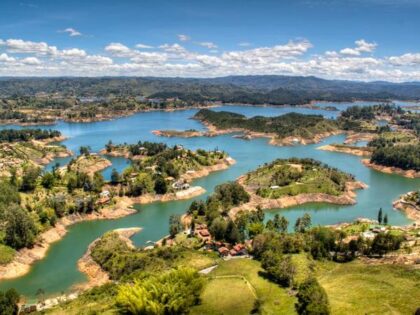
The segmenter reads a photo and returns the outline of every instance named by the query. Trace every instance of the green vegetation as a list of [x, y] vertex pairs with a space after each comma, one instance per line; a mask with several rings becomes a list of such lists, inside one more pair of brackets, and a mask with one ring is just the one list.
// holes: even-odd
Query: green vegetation
[[14, 315], [18, 314], [18, 303], [20, 298], [18, 293], [13, 289], [10, 289], [5, 292], [0, 291], [0, 314], [5, 315]]
[[61, 136], [60, 132], [56, 130], [29, 129], [23, 129], [19, 130], [13, 129], [4, 129], [0, 131], [0, 142], [16, 142], [20, 141], [39, 140], [46, 140], [57, 137]]
[[255, 190], [258, 195], [265, 198], [279, 198], [285, 196], [293, 196], [305, 193], [324, 193], [337, 196], [345, 192], [346, 182], [354, 180], [352, 176], [314, 160], [310, 159], [302, 159], [292, 158], [290, 159], [278, 159], [255, 170], [246, 174], [244, 184]]
[[200, 295], [204, 284], [203, 278], [200, 277], [197, 271], [191, 268], [180, 268], [168, 271], [160, 275], [153, 275], [137, 280], [132, 283], [123, 284], [119, 287], [116, 302], [122, 313], [135, 314], [186, 314], [191, 306], [198, 304]]
[[292, 295], [288, 294], [287, 290], [279, 286], [262, 276], [263, 271], [259, 262], [254, 260], [244, 259], [235, 259], [237, 260], [222, 261], [215, 270], [208, 275], [208, 281], [201, 296], [201, 304], [192, 308], [191, 314], [250, 314], [252, 310], [254, 314], [291, 314], [295, 314], [294, 305], [296, 298]]
[[386, 166], [396, 167], [405, 170], [411, 170], [420, 171], [420, 158], [419, 154], [420, 150], [420, 144], [415, 145], [395, 146], [389, 147], [379, 148], [374, 151], [371, 158], [371, 162], [381, 165]]
[[326, 315], [330, 314], [330, 309], [329, 304], [328, 297], [323, 288], [319, 284], [316, 278], [310, 278], [305, 281], [299, 286], [297, 295], [298, 301], [296, 307], [298, 314], [313, 315]]
[[140, 142], [134, 145], [122, 145], [116, 146], [108, 144], [106, 150], [109, 152], [129, 152], [133, 158], [132, 163], [129, 167], [125, 169], [121, 175], [113, 171], [113, 177], [118, 180], [120, 195], [135, 196], [140, 196], [149, 193], [164, 194], [188, 187], [185, 183], [182, 176], [188, 173], [193, 174], [208, 166], [216, 165], [224, 160], [227, 156], [225, 152], [215, 150], [211, 151], [200, 150], [194, 151], [188, 150], [178, 146], [168, 147], [162, 143]]
[[13, 259], [14, 257], [16, 252], [11, 247], [1, 244], [0, 245], [0, 265], [10, 263]]
[[[418, 306], [418, 297], [420, 294], [420, 288], [418, 284], [420, 280], [420, 272], [407, 266], [391, 265], [368, 265], [359, 261], [355, 261], [344, 264], [337, 264], [325, 261], [318, 263], [317, 279], [325, 290], [328, 296], [331, 308], [331, 314], [414, 314]], [[384, 303], [374, 303], [371, 301], [381, 301]]]
[[310, 139], [319, 134], [336, 131], [338, 128], [338, 123], [333, 120], [326, 119], [319, 115], [307, 115], [295, 113], [289, 113], [281, 116], [271, 117], [256, 116], [251, 118], [247, 118], [243, 115], [235, 113], [223, 111], [218, 112], [206, 109], [202, 109], [195, 114], [194, 118], [211, 124], [220, 129], [239, 128], [255, 132], [274, 133], [280, 138], [291, 137], [301, 137], [305, 139]]

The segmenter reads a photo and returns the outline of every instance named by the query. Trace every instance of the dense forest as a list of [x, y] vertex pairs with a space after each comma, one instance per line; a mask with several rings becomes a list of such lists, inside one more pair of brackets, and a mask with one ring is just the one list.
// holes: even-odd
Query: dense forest
[[325, 80], [314, 77], [266, 76], [232, 76], [223, 78], [205, 79], [140, 77], [125, 78], [121, 77], [93, 78], [6, 78], [0, 79], [0, 96], [6, 97], [17, 96], [32, 96], [40, 93], [57, 94], [67, 97], [84, 97], [133, 96], [142, 95], [148, 97], [177, 97], [186, 101], [212, 101], [233, 102], [255, 104], [303, 104], [313, 100], [338, 101], [350, 101], [355, 99], [376, 100], [403, 99], [420, 99], [420, 85], [412, 83], [397, 84], [384, 82], [378, 83], [369, 83], [333, 80]]
[[38, 140], [42, 140], [49, 139], [61, 136], [60, 132], [56, 130], [31, 129], [23, 129], [19, 130], [13, 129], [5, 129], [0, 131], [0, 142], [16, 142], [21, 141]]
[[256, 116], [251, 118], [247, 118], [243, 115], [224, 111], [218, 112], [206, 109], [202, 109], [195, 114], [194, 118], [211, 124], [221, 129], [236, 128], [242, 128], [249, 131], [271, 133], [275, 133], [280, 137], [295, 136], [299, 136], [303, 138], [310, 138], [317, 134], [334, 131], [338, 129], [338, 124], [336, 121], [327, 119], [320, 115], [307, 115], [296, 113], [289, 113], [281, 116], [271, 117]]

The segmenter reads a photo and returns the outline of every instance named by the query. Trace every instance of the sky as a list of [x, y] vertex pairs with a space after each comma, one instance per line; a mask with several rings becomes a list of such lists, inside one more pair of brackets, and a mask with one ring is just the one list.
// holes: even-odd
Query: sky
[[266, 74], [316, 76], [328, 79], [342, 79], [368, 81], [381, 80], [400, 82], [405, 81], [420, 81], [420, 0], [272, 0], [206, 0], [113, 0], [66, 0], [0, 0], [0, 76], [128, 76], [213, 77], [231, 75]]

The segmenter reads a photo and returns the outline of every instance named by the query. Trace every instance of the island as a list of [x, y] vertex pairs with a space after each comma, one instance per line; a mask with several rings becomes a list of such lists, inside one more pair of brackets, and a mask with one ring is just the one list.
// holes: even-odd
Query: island
[[13, 174], [22, 175], [25, 168], [37, 167], [41, 167], [51, 162], [54, 158], [71, 156], [73, 154], [62, 145], [54, 144], [64, 139], [60, 132], [53, 130], [29, 129], [18, 130], [12, 129], [4, 129], [0, 131], [0, 176], [11, 177]]
[[215, 111], [207, 109], [202, 109], [194, 115], [193, 119], [199, 120], [207, 127], [208, 131], [191, 133], [191, 131], [155, 131], [155, 135], [170, 136], [183, 136], [187, 137], [196, 136], [213, 136], [231, 133], [244, 133], [243, 137], [247, 139], [258, 137], [265, 137], [270, 139], [270, 144], [277, 145], [284, 145], [317, 143], [324, 138], [336, 134], [341, 133], [337, 121], [326, 119], [319, 115], [307, 115], [295, 113], [289, 113], [281, 116], [273, 117], [269, 117], [257, 116], [249, 118], [241, 114], [224, 111]]
[[355, 180], [353, 176], [338, 170], [313, 159], [305, 159], [292, 158], [288, 159], [279, 159], [272, 162], [246, 174], [240, 177], [237, 181], [245, 190], [250, 196], [250, 200], [247, 202], [231, 209], [229, 214], [234, 217], [241, 211], [254, 210], [259, 207], [265, 209], [283, 208], [313, 202], [320, 202], [344, 205], [356, 203], [354, 190], [368, 188], [365, 184]]

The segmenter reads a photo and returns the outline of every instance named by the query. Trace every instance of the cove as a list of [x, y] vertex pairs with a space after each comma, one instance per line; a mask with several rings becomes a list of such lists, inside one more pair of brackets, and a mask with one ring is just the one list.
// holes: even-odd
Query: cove
[[[190, 149], [204, 148], [224, 150], [238, 162], [231, 168], [194, 181], [194, 185], [200, 185], [206, 189], [207, 193], [194, 199], [205, 199], [213, 190], [216, 185], [235, 179], [244, 173], [276, 158], [305, 157], [313, 158], [355, 175], [357, 179], [369, 185], [369, 189], [357, 191], [357, 204], [352, 206], [337, 206], [326, 204], [310, 204], [284, 209], [266, 211], [266, 219], [272, 218], [276, 213], [284, 214], [292, 226], [296, 218], [306, 212], [311, 214], [313, 223], [322, 225], [350, 221], [360, 217], [376, 218], [378, 210], [381, 206], [388, 217], [390, 224], [401, 225], [411, 222], [402, 214], [392, 209], [392, 203], [399, 195], [420, 187], [420, 179], [410, 179], [394, 175], [384, 174], [365, 167], [356, 156], [319, 150], [315, 148], [326, 144], [343, 141], [344, 135], [332, 136], [321, 143], [304, 146], [278, 147], [269, 145], [266, 139], [257, 139], [249, 141], [233, 138], [229, 135], [210, 138], [162, 138], [151, 134], [151, 129], [192, 129], [202, 130], [203, 126], [199, 122], [189, 119], [198, 110], [192, 109], [183, 111], [167, 112], [148, 112], [109, 121], [90, 123], [70, 123], [60, 122], [55, 126], [43, 126], [43, 128], [60, 130], [68, 139], [62, 143], [76, 153], [81, 145], [88, 145], [95, 151], [99, 151], [110, 139], [115, 143], [132, 143], [142, 140], [165, 142], [169, 145], [181, 144]], [[67, 235], [60, 241], [51, 246], [47, 256], [33, 265], [29, 273], [22, 277], [10, 280], [0, 281], [0, 290], [13, 287], [30, 300], [34, 298], [37, 290], [41, 288], [49, 295], [55, 295], [72, 289], [76, 285], [85, 281], [85, 277], [77, 269], [77, 261], [84, 253], [88, 245], [95, 239], [107, 231], [118, 228], [138, 226], [144, 229], [134, 237], [132, 241], [138, 246], [146, 245], [149, 241], [155, 241], [168, 233], [168, 219], [171, 214], [183, 214], [194, 198], [189, 200], [136, 206], [137, 214], [115, 220], [102, 220], [79, 223], [70, 227]], [[279, 115], [292, 111], [304, 113], [322, 114], [326, 117], [336, 117], [337, 113], [321, 109], [260, 107], [238, 106], [222, 106], [216, 109], [238, 112], [250, 116], [260, 115], [269, 116]], [[108, 178], [113, 166], [120, 171], [128, 165], [124, 158], [114, 158], [112, 167], [104, 170], [104, 175]], [[346, 105], [328, 103], [340, 109]], [[69, 161], [64, 159], [57, 161], [64, 165]]]

